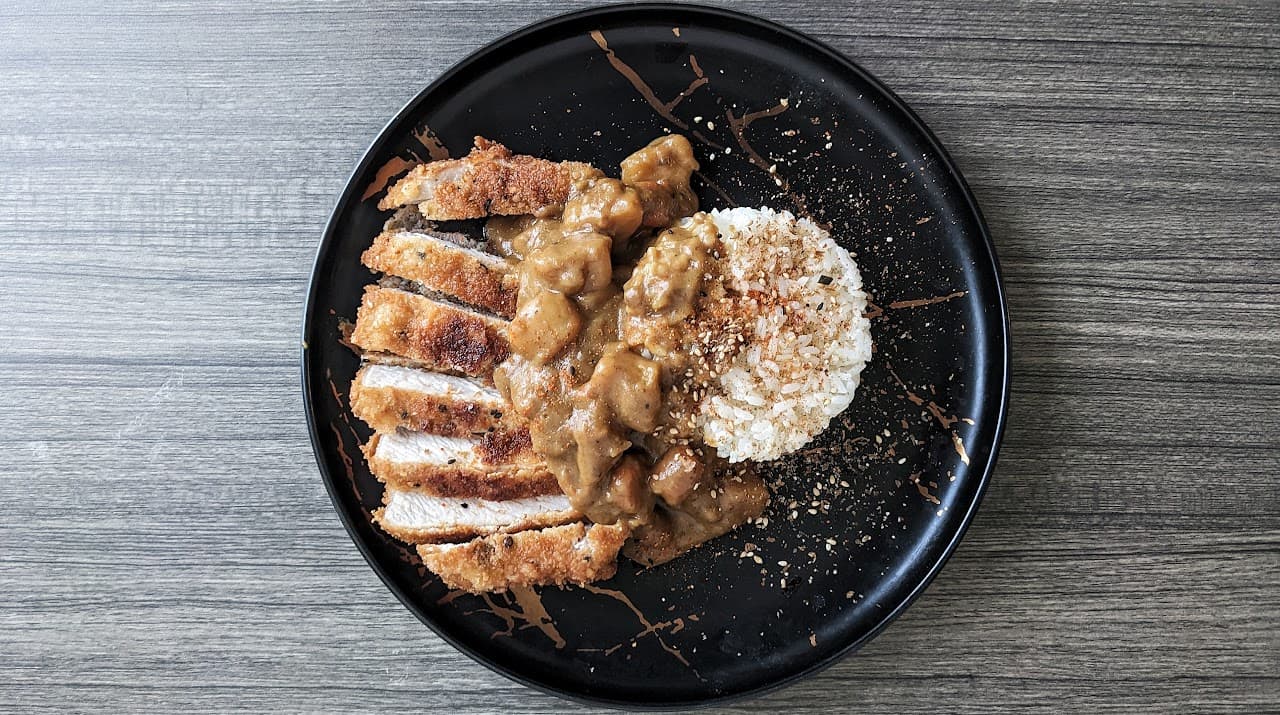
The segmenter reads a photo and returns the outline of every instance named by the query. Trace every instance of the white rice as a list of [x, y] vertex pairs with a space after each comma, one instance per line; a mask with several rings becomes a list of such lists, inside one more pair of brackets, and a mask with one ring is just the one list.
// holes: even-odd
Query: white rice
[[801, 448], [827, 427], [832, 419], [851, 405], [863, 367], [871, 357], [870, 321], [864, 316], [867, 300], [853, 257], [812, 221], [769, 209], [738, 208], [710, 212], [721, 234], [726, 288], [756, 319], [735, 327], [744, 340], [713, 373], [706, 397], [698, 404], [695, 422], [706, 443], [731, 462], [772, 460]]

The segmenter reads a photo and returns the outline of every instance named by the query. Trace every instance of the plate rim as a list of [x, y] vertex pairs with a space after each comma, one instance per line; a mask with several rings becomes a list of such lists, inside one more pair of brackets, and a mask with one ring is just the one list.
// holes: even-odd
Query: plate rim
[[[880, 634], [922, 595], [947, 563], [968, 530], [989, 486], [1003, 440], [1011, 395], [1011, 342], [1008, 307], [1003, 277], [991, 233], [976, 198], [955, 161], [925, 122], [887, 85], [837, 49], [809, 35], [757, 15], [721, 7], [669, 2], [647, 2], [600, 5], [547, 17], [493, 39], [451, 65], [403, 105], [376, 134], [344, 184], [325, 225], [312, 264], [303, 314], [300, 367], [303, 404], [312, 452], [330, 500], [349, 537], [373, 571], [403, 606], [442, 640], [477, 663], [513, 681], [543, 693], [582, 704], [653, 711], [670, 711], [722, 705], [772, 693], [816, 674], [840, 662]], [[902, 114], [936, 154], [938, 162], [959, 188], [959, 197], [974, 219], [994, 277], [991, 289], [1000, 309], [998, 319], [1002, 352], [992, 363], [1002, 373], [991, 450], [977, 477], [974, 492], [957, 527], [917, 583], [864, 634], [798, 671], [763, 684], [695, 700], [648, 702], [588, 694], [547, 684], [505, 667], [454, 638], [419, 609], [415, 601], [394, 581], [358, 533], [324, 458], [321, 433], [316, 424], [310, 368], [313, 360], [310, 339], [316, 330], [317, 275], [336, 238], [338, 220], [358, 189], [356, 181], [368, 171], [391, 129], [414, 113], [436, 89], [470, 66], [524, 38], [561, 24], [593, 17], [628, 16], [675, 12], [705, 20], [724, 19], [752, 24], [829, 59], [841, 69], [868, 84], [885, 97], [890, 108]]]

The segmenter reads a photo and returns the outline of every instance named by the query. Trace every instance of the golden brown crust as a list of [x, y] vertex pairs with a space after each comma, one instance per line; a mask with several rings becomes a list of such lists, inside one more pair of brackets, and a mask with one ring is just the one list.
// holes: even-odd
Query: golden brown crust
[[525, 463], [540, 460], [533, 448], [531, 436], [526, 426], [520, 426], [519, 428], [507, 430], [497, 430], [485, 434], [479, 441], [477, 451], [485, 464]]
[[432, 220], [451, 220], [479, 218], [491, 215], [513, 215], [538, 213], [563, 204], [569, 195], [575, 166], [522, 155], [514, 155], [503, 145], [476, 136], [474, 149], [464, 158], [431, 162], [417, 166], [388, 190], [387, 194], [379, 203], [379, 209], [389, 209], [416, 202], [423, 216]]
[[[377, 456], [377, 446], [382, 438], [382, 434], [375, 434], [362, 448], [371, 472], [381, 481], [391, 487], [404, 490], [417, 490], [434, 496], [504, 501], [562, 493], [557, 481], [531, 450], [509, 454], [510, 459], [503, 461], [491, 461], [484, 459], [477, 463], [435, 464], [423, 462], [394, 462]], [[519, 435], [502, 437], [501, 441], [520, 442]], [[483, 448], [477, 447], [477, 453], [484, 454]], [[524, 432], [524, 440], [528, 442], [528, 434]]]
[[351, 386], [350, 401], [353, 414], [379, 432], [389, 432], [400, 428], [451, 437], [466, 437], [498, 430], [517, 430], [522, 428], [522, 420], [504, 404], [496, 406], [492, 403], [467, 399], [451, 395], [432, 395], [408, 389], [390, 386], [380, 387], [367, 387], [358, 373]]
[[361, 261], [371, 269], [417, 282], [427, 289], [441, 293], [509, 319], [514, 313], [518, 288], [516, 275], [498, 266], [489, 264], [462, 248], [442, 239], [422, 234], [399, 232], [382, 232], [362, 255]]
[[470, 467], [416, 465], [412, 468], [405, 465], [375, 465], [375, 460], [371, 460], [370, 468], [378, 478], [390, 486], [401, 489], [417, 489], [435, 496], [505, 501], [560, 493], [560, 488], [554, 476], [544, 468], [529, 468], [511, 467], [486, 469]]
[[544, 585], [583, 584], [612, 577], [616, 571], [618, 551], [628, 536], [628, 530], [623, 526], [574, 523], [542, 530], [492, 535], [457, 545], [419, 545], [418, 552], [426, 567], [441, 577], [448, 587], [476, 593], [505, 591], [511, 588]]
[[432, 368], [491, 380], [493, 368], [508, 356], [509, 350], [503, 322], [402, 290], [367, 285], [350, 341], [361, 350], [382, 353], [389, 353], [412, 359]]
[[444, 524], [429, 528], [405, 527], [386, 523], [383, 519], [385, 508], [379, 508], [373, 512], [373, 518], [380, 528], [393, 537], [410, 544], [432, 544], [457, 542], [483, 535], [494, 534], [516, 533], [528, 530], [555, 526], [582, 519], [581, 514], [574, 510], [543, 512], [506, 525], [499, 529], [495, 529], [465, 524]]

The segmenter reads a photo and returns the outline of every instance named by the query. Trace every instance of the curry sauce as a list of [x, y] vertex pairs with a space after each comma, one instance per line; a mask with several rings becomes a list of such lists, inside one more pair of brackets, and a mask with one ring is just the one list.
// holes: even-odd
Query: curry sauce
[[622, 524], [632, 530], [633, 541], [625, 553], [644, 564], [661, 563], [760, 514], [769, 498], [762, 482], [748, 467], [727, 464], [701, 445], [691, 424], [672, 415], [690, 413], [680, 402], [697, 398], [681, 386], [706, 364], [689, 359], [698, 304], [717, 296], [717, 233], [714, 225], [699, 208], [689, 180], [698, 166], [688, 141], [680, 135], [660, 137], [621, 162], [621, 180], [586, 170], [580, 172], [559, 215], [491, 219], [486, 229], [492, 248], [518, 261], [519, 286], [516, 313], [508, 331], [512, 356], [495, 370], [495, 383], [516, 411], [528, 421], [533, 444], [576, 509], [598, 524]]

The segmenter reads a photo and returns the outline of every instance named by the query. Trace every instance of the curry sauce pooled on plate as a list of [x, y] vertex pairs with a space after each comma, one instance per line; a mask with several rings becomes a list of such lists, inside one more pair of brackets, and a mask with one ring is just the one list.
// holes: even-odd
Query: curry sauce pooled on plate
[[[662, 136], [622, 161], [620, 180], [584, 164], [513, 156], [502, 146], [480, 139], [469, 157], [421, 166], [391, 189], [382, 206], [404, 204], [375, 245], [431, 246], [432, 250], [372, 256], [389, 278], [369, 291], [401, 290], [423, 305], [388, 317], [365, 297], [354, 333], [368, 363], [353, 385], [353, 411], [382, 431], [366, 448], [369, 463], [388, 488], [378, 523], [392, 535], [418, 544], [424, 563], [452, 586], [473, 590], [596, 580], [613, 575], [617, 550], [645, 565], [660, 564], [761, 514], [770, 498], [754, 462], [776, 458], [806, 444], [849, 404], [870, 350], [860, 279], [850, 256], [811, 222], [765, 209], [702, 213], [689, 181], [698, 164], [684, 136]], [[516, 290], [514, 312], [496, 317], [446, 301], [469, 302], [465, 290], [431, 265], [464, 265]], [[482, 241], [436, 231], [433, 221], [474, 217], [478, 205], [491, 215]], [[491, 379], [451, 368], [453, 364], [484, 364], [496, 352]], [[423, 425], [456, 423], [475, 428], [419, 433]], [[484, 499], [499, 478], [511, 499]], [[390, 476], [407, 470], [418, 476], [409, 487]], [[496, 440], [510, 446], [497, 459], [485, 445]], [[424, 405], [459, 420], [425, 415]], [[419, 364], [422, 355], [441, 356], [437, 364]], [[415, 335], [434, 343], [414, 347]], [[400, 340], [375, 339], [388, 331]]]
[[[668, 135], [630, 156], [622, 164], [622, 180], [590, 175], [577, 180], [559, 218], [535, 219], [503, 245], [519, 260], [520, 285], [517, 311], [509, 332], [513, 355], [495, 370], [495, 384], [528, 422], [534, 448], [542, 455], [572, 504], [593, 522], [628, 526], [635, 537], [627, 555], [646, 563], [664, 562], [686, 549], [725, 532], [761, 512], [769, 498], [761, 480], [747, 467], [730, 468], [708, 453], [686, 423], [674, 420], [670, 402], [680, 398], [689, 356], [679, 347], [692, 342], [686, 334], [703, 284], [715, 272], [716, 225], [705, 213], [688, 219], [698, 206], [688, 181], [698, 167], [686, 138]], [[646, 244], [636, 233], [643, 228], [662, 230], [633, 270], [628, 270]]]

